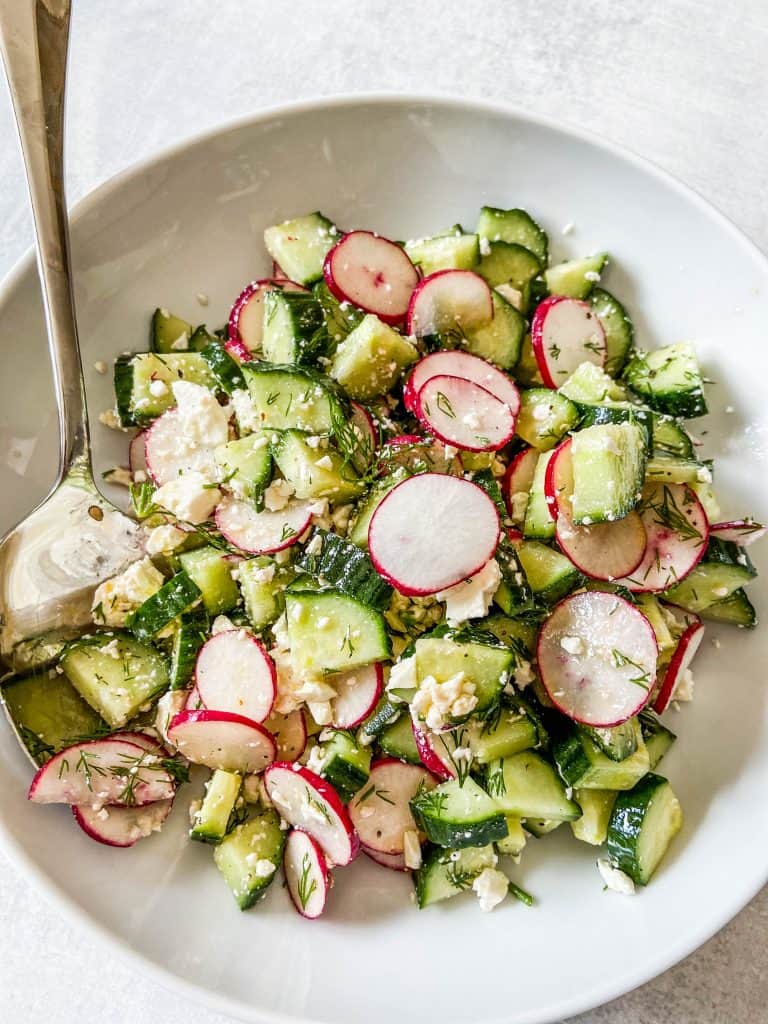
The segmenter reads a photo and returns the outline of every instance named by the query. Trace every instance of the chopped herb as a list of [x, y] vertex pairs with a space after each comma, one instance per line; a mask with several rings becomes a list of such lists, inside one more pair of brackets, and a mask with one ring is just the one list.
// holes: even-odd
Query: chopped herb
[[298, 880], [298, 896], [303, 910], [305, 910], [309, 901], [317, 886], [316, 879], [310, 877], [311, 868], [312, 866], [309, 854], [304, 854], [300, 876]]
[[455, 414], [450, 401], [446, 395], [442, 392], [437, 392], [436, 401], [437, 408], [445, 415], [451, 418], [455, 418]]

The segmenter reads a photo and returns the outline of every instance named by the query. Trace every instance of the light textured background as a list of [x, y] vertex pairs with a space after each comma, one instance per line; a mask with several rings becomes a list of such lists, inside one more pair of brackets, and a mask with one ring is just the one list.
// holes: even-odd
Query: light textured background
[[[650, 157], [703, 193], [764, 248], [768, 248], [768, 206], [764, 192], [768, 159], [768, 7], [764, 0], [548, 0], [398, 0], [306, 0], [294, 3], [258, 0], [73, 0], [76, 11], [73, 33], [69, 117], [69, 195], [72, 202], [117, 171], [168, 144], [265, 105], [302, 97], [365, 90], [444, 92], [507, 101], [593, 129]], [[138, 977], [89, 938], [63, 921], [0, 856], [0, 1020], [9, 1024], [149, 1024], [225, 1024], [225, 1018], [185, 1002]], [[764, 943], [768, 927], [768, 891], [764, 891], [735, 921], [684, 963], [625, 998], [578, 1018], [578, 1024], [755, 1024], [768, 1018], [768, 974]], [[0, 275], [5, 273], [31, 243], [31, 228], [7, 96], [0, 88]], [[728, 879], [712, 878], [713, 888]]]

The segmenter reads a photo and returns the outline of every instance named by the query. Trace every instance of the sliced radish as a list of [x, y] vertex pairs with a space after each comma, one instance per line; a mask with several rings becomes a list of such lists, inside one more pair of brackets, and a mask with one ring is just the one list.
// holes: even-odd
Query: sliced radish
[[768, 528], [749, 519], [741, 519], [713, 524], [710, 528], [710, 534], [721, 540], [731, 542], [743, 547], [749, 546], [764, 536]]
[[122, 740], [133, 743], [152, 753], [155, 753], [162, 757], [170, 757], [170, 753], [161, 740], [152, 734], [147, 732], [128, 730], [123, 730], [119, 732], [111, 734], [110, 739], [117, 740]]
[[185, 710], [189, 710], [193, 711], [206, 709], [206, 705], [201, 696], [197, 686], [193, 686], [188, 692], [188, 696], [185, 705]]
[[295, 827], [307, 832], [317, 841], [333, 864], [344, 866], [353, 860], [359, 850], [359, 839], [344, 805], [333, 787], [314, 772], [298, 763], [276, 762], [266, 770], [264, 780], [268, 796], [284, 820]]
[[415, 414], [417, 394], [430, 378], [436, 376], [450, 376], [459, 377], [479, 385], [503, 402], [509, 405], [515, 415], [519, 409], [520, 399], [517, 387], [501, 370], [479, 357], [466, 352], [455, 350], [435, 352], [422, 358], [414, 367], [404, 387], [403, 400], [406, 407]]
[[373, 456], [379, 445], [379, 435], [370, 412], [362, 405], [354, 401], [350, 403], [351, 411], [350, 421], [359, 443], [354, 452], [352, 458], [353, 467], [362, 474], [370, 466]]
[[297, 542], [310, 525], [312, 516], [311, 502], [294, 500], [280, 511], [257, 511], [252, 503], [226, 495], [217, 507], [214, 516], [217, 527], [225, 538], [242, 551], [255, 554], [269, 554], [289, 547]]
[[315, 838], [307, 832], [300, 829], [293, 829], [289, 835], [285, 847], [283, 865], [286, 882], [293, 903], [297, 911], [305, 918], [315, 919], [321, 915], [325, 907], [332, 881], [325, 854], [323, 850]]
[[168, 729], [169, 741], [191, 762], [214, 769], [247, 774], [257, 774], [275, 759], [276, 749], [274, 738], [263, 726], [238, 714], [204, 709], [195, 711], [183, 711], [174, 717]]
[[443, 442], [468, 451], [497, 451], [510, 441], [514, 433], [517, 410], [502, 402], [481, 386], [462, 378], [442, 375], [430, 378], [419, 391], [417, 398], [417, 415], [427, 429]]
[[161, 486], [187, 473], [196, 471], [210, 475], [216, 473], [216, 466], [213, 449], [203, 445], [180, 445], [181, 429], [181, 418], [179, 412], [175, 407], [158, 417], [148, 429], [143, 432], [147, 471], [156, 485]]
[[421, 762], [430, 773], [440, 779], [446, 781], [456, 777], [455, 768], [449, 755], [448, 738], [450, 734], [440, 735], [435, 734], [412, 721], [412, 731]]
[[469, 270], [439, 270], [419, 282], [410, 298], [407, 311], [407, 334], [419, 337], [459, 330], [470, 330], [490, 322], [493, 317], [493, 302], [491, 289], [483, 278]]
[[146, 441], [146, 431], [140, 431], [130, 440], [128, 457], [129, 469], [132, 475], [135, 476], [137, 472], [147, 472], [146, 451], [145, 452]]
[[391, 870], [402, 872], [406, 872], [410, 870], [406, 865], [404, 854], [388, 854], [362, 845], [361, 848], [363, 853], [375, 862], [380, 865]]
[[664, 712], [674, 695], [675, 688], [692, 662], [703, 638], [704, 624], [698, 620], [690, 623], [680, 638], [663, 678], [659, 691], [653, 706], [655, 711], [660, 714]]
[[135, 743], [110, 738], [75, 744], [57, 753], [38, 770], [32, 781], [28, 796], [31, 801], [42, 803], [63, 803], [101, 807], [106, 804], [138, 806], [172, 798], [176, 789], [170, 774], [158, 764], [158, 755]]
[[384, 683], [382, 665], [377, 663], [356, 670], [332, 677], [332, 683], [338, 694], [331, 702], [333, 727], [339, 729], [350, 729], [356, 727], [371, 714], [382, 693]]
[[197, 656], [195, 667], [195, 684], [205, 708], [215, 711], [223, 711], [241, 715], [255, 722], [262, 723], [270, 714], [276, 695], [276, 670], [272, 660], [259, 640], [246, 629], [230, 629], [216, 634], [204, 643]]
[[249, 362], [261, 349], [264, 314], [264, 297], [267, 292], [281, 286], [282, 282], [271, 279], [261, 279], [249, 283], [236, 299], [231, 310], [228, 323], [228, 338], [223, 345], [228, 353], [239, 362]]
[[644, 557], [647, 545], [645, 528], [641, 517], [634, 510], [621, 519], [587, 526], [574, 524], [572, 516], [573, 479], [570, 438], [556, 449], [547, 466], [545, 477], [545, 494], [548, 508], [556, 514], [556, 539], [562, 550], [578, 569], [594, 579], [611, 581], [629, 575], [637, 569]]
[[492, 499], [474, 483], [448, 475], [424, 473], [406, 479], [387, 493], [374, 512], [368, 531], [369, 552], [377, 571], [407, 596], [429, 595], [450, 587], [480, 571], [494, 554], [500, 535], [499, 517]]
[[638, 511], [646, 531], [647, 542], [645, 554], [639, 565], [628, 575], [617, 579], [616, 582], [635, 592], [658, 592], [666, 590], [689, 574], [705, 553], [709, 537], [709, 526], [705, 511], [692, 489], [684, 484], [654, 484], [646, 486]]
[[372, 764], [369, 778], [349, 804], [348, 808], [350, 817], [364, 846], [385, 854], [404, 854], [404, 832], [418, 830], [410, 808], [410, 802], [420, 789], [433, 789], [438, 782], [425, 768], [393, 759], [383, 759]]
[[133, 846], [139, 840], [159, 831], [171, 810], [173, 802], [171, 798], [137, 807], [107, 806], [96, 810], [90, 805], [72, 806], [73, 816], [82, 830], [91, 838], [107, 846], [125, 848]]
[[531, 343], [538, 367], [545, 385], [550, 388], [558, 388], [584, 361], [603, 367], [606, 357], [606, 341], [603, 327], [588, 302], [560, 296], [550, 296], [537, 306], [531, 325]]
[[655, 682], [658, 648], [654, 632], [647, 618], [631, 603], [615, 594], [596, 591], [572, 594], [558, 604], [540, 630], [537, 651], [539, 671], [546, 691], [559, 710], [576, 721], [593, 726], [606, 727], [617, 725], [638, 713], [647, 704]]
[[367, 231], [354, 231], [345, 235], [326, 255], [323, 270], [325, 280], [331, 292], [339, 301], [351, 303], [366, 312], [375, 314], [386, 323], [393, 324], [401, 322], [406, 314], [410, 297], [419, 280], [418, 272], [402, 247], [387, 239]]
[[274, 711], [264, 723], [265, 728], [272, 734], [275, 740], [277, 749], [277, 758], [282, 761], [293, 761], [298, 759], [304, 752], [307, 742], [307, 730], [304, 714], [301, 709], [297, 709], [284, 716]]
[[501, 483], [502, 492], [509, 517], [515, 526], [523, 526], [528, 499], [540, 453], [535, 448], [529, 447], [519, 452], [510, 462]]
[[393, 466], [402, 466], [414, 472], [423, 472], [427, 469], [432, 472], [439, 473], [464, 472], [454, 449], [439, 441], [419, 435], [400, 435], [388, 441], [379, 451], [382, 456], [381, 469], [383, 473], [390, 472]]

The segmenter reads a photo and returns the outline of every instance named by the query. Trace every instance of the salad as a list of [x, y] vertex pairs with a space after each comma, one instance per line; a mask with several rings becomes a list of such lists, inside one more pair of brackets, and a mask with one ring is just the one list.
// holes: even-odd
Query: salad
[[[757, 619], [745, 588], [757, 575], [746, 550], [765, 530], [751, 519], [722, 522], [713, 488], [713, 468], [684, 422], [707, 413], [704, 382], [692, 345], [678, 342], [649, 352], [635, 346], [631, 321], [619, 300], [600, 286], [606, 254], [549, 264], [547, 234], [525, 211], [484, 207], [474, 233], [456, 226], [438, 235], [398, 243], [366, 230], [342, 231], [318, 212], [279, 224], [264, 232], [273, 277], [249, 283], [235, 301], [226, 327], [211, 332], [160, 308], [152, 315], [149, 350], [118, 357], [114, 369], [116, 408], [101, 421], [129, 432], [127, 464], [108, 477], [129, 487], [133, 511], [145, 530], [145, 556], [96, 589], [88, 632], [45, 636], [18, 649], [1, 693], [38, 767], [29, 800], [68, 804], [83, 833], [111, 847], [129, 847], [162, 828], [176, 801], [190, 817], [190, 839], [212, 845], [212, 858], [242, 910], [256, 904], [281, 870], [294, 906], [307, 919], [321, 915], [344, 868], [361, 852], [386, 869], [411, 873], [421, 909], [471, 889], [487, 911], [510, 895], [530, 904], [532, 898], [511, 878], [529, 840], [563, 828], [600, 851], [597, 864], [605, 886], [626, 893], [649, 883], [683, 821], [673, 786], [657, 769], [676, 736], [660, 715], [693, 697], [692, 664], [708, 620], [751, 629]], [[191, 773], [205, 788], [201, 800], [182, 799]]]

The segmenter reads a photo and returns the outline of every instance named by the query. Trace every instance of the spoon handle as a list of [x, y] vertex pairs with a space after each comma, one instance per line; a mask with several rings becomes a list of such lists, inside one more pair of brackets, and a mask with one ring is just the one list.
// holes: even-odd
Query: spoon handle
[[74, 468], [89, 472], [89, 441], [84, 386], [71, 281], [68, 227], [63, 175], [64, 98], [71, 0], [0, 0], [0, 45], [20, 138], [36, 231], [36, 246], [59, 417], [60, 435], [59, 482]]

